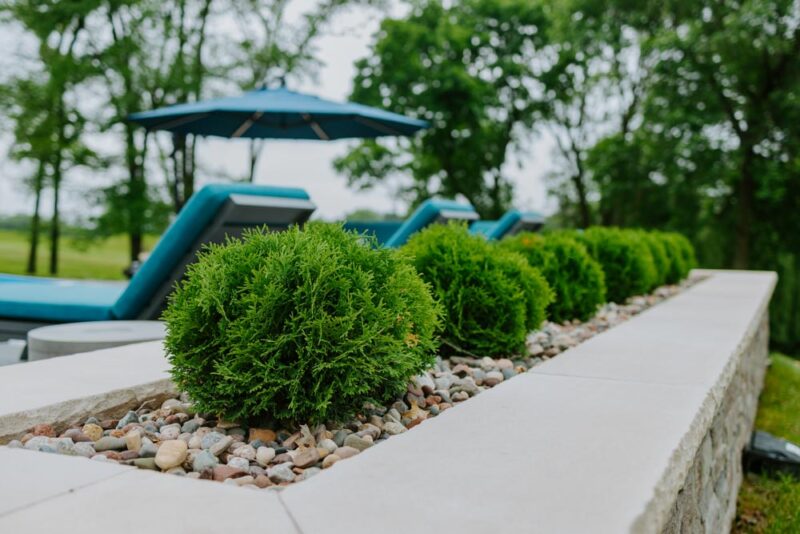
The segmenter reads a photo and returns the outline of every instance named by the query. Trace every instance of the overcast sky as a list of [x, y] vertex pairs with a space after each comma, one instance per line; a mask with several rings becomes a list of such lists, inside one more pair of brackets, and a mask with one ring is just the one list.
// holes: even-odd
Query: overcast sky
[[[382, 212], [405, 210], [405, 205], [394, 199], [389, 186], [363, 192], [348, 190], [345, 179], [332, 170], [332, 161], [347, 151], [352, 142], [344, 141], [325, 142], [315, 141], [269, 141], [258, 164], [256, 175], [256, 183], [303, 187], [318, 206], [316, 217], [336, 219], [358, 208], [367, 208]], [[319, 41], [319, 56], [323, 63], [316, 83], [309, 82], [292, 88], [336, 100], [345, 100], [350, 92], [354, 61], [366, 55], [380, 20], [377, 12], [364, 10], [352, 11], [333, 22], [333, 32]], [[554, 205], [546, 199], [543, 178], [549, 169], [553, 142], [547, 137], [538, 136], [530, 140], [523, 158], [511, 157], [507, 164], [507, 174], [513, 178], [515, 186], [514, 205], [518, 208], [552, 212]], [[244, 176], [247, 164], [247, 142], [242, 140], [206, 139], [199, 142], [200, 163], [202, 168], [239, 176]], [[25, 170], [7, 159], [9, 140], [7, 135], [0, 134], [0, 214], [31, 213], [32, 197], [20, 191], [19, 181]], [[95, 176], [74, 172], [64, 186], [64, 210], [67, 215], [86, 212], [86, 192], [112, 179], [107, 176]], [[0, 32], [0, 50], [20, 52], [20, 39], [9, 32]], [[7, 72], [19, 58], [13, 53], [7, 53], [0, 61], [0, 68]], [[300, 0], [301, 4], [315, 0]]]

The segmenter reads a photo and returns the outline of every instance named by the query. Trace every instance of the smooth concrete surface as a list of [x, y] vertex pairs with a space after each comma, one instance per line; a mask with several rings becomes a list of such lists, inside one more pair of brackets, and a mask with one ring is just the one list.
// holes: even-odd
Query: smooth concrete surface
[[486, 532], [661, 532], [701, 441], [709, 427], [745, 345], [761, 323], [776, 279], [773, 273], [714, 273], [691, 289], [561, 355], [445, 413], [441, 416], [285, 491], [282, 496], [304, 534], [338, 531], [352, 533], [370, 532], [377, 523], [389, 526], [387, 532], [431, 531]]
[[165, 324], [160, 321], [94, 321], [51, 325], [33, 329], [28, 332], [28, 357], [31, 361], [98, 350], [131, 344], [164, 339], [166, 335]]
[[[208, 481], [193, 480], [79, 458], [59, 456], [16, 449], [0, 449], [0, 464], [16, 466], [10, 473], [6, 468], [0, 482], [0, 532], [26, 534], [50, 534], [56, 532], [78, 532], [85, 534], [168, 532], [175, 534], [212, 534], [237, 531], [266, 534], [298, 534], [275, 491], [254, 491]], [[12, 505], [4, 505], [7, 498]]]
[[[0, 464], [3, 468], [0, 478], [0, 517], [58, 496], [73, 492], [84, 487], [119, 475], [133, 469], [109, 463], [88, 460], [81, 457], [70, 457], [41, 453], [20, 449], [10, 449], [0, 446]], [[15, 532], [12, 530], [4, 530], [0, 524], [0, 532]]]
[[[0, 532], [51, 532], [66, 524], [79, 524], [90, 532], [139, 532], [152, 528], [181, 532], [219, 532], [242, 526], [262, 532], [313, 533], [503, 532], [661, 532], [700, 444], [707, 432], [744, 350], [763, 320], [776, 277], [770, 273], [710, 272], [708, 280], [555, 358], [349, 460], [276, 494], [135, 471], [85, 485], [70, 493], [36, 499], [29, 490], [30, 505], [0, 515]], [[38, 417], [25, 420], [29, 427], [89, 397], [113, 398], [122, 392], [164, 383], [167, 365], [160, 343], [147, 343], [0, 369], [0, 431], [8, 421], [8, 413], [33, 408]], [[0, 471], [20, 476], [25, 467], [0, 454]], [[43, 489], [63, 474], [52, 467], [39, 477]], [[0, 502], [14, 490], [0, 484]], [[52, 462], [77, 462], [81, 459], [52, 456]]]
[[46, 422], [60, 427], [77, 421], [88, 413], [101, 414], [131, 406], [135, 408], [146, 400], [159, 398], [175, 390], [168, 373], [169, 366], [160, 341], [133, 345], [8, 366], [0, 368], [0, 444], [23, 434], [36, 423]]

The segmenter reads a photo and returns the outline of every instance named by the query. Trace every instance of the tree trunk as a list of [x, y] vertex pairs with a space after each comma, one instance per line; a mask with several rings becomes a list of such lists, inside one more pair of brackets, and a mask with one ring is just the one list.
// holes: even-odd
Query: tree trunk
[[738, 185], [737, 200], [737, 216], [735, 234], [735, 246], [733, 260], [733, 267], [737, 269], [747, 269], [750, 264], [750, 255], [751, 227], [753, 223], [753, 207], [755, 192], [755, 179], [753, 173], [754, 154], [750, 144], [744, 144], [743, 149], [743, 157], [741, 165], [741, 178]]
[[40, 229], [40, 213], [41, 195], [43, 187], [44, 173], [44, 163], [40, 160], [35, 179], [34, 185], [35, 199], [34, 210], [31, 222], [30, 245], [29, 254], [26, 269], [26, 273], [31, 274], [36, 274], [37, 268], [37, 259]]
[[126, 128], [126, 163], [128, 168], [129, 182], [128, 192], [129, 200], [127, 209], [129, 210], [129, 250], [131, 262], [137, 261], [142, 251], [142, 238], [143, 234], [145, 210], [147, 202], [146, 195], [146, 186], [137, 157], [138, 153], [133, 126], [127, 123]]
[[53, 173], [53, 210], [50, 231], [50, 254], [49, 273], [54, 276], [58, 271], [58, 261], [60, 233], [59, 210], [59, 202], [61, 175], [60, 148], [56, 156], [57, 163], [54, 168]]
[[579, 213], [580, 218], [579, 223], [579, 228], [585, 228], [589, 227], [591, 223], [591, 219], [588, 202], [586, 195], [586, 190], [582, 175], [583, 174], [575, 174], [572, 178], [576, 191], [578, 201]]

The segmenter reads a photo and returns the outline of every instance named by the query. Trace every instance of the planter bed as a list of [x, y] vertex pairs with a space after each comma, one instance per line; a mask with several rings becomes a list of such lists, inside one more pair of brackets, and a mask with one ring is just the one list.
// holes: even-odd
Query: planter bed
[[[490, 529], [513, 532], [539, 527], [542, 531], [662, 531], [673, 520], [680, 493], [694, 460], [750, 345], [766, 343], [762, 323], [775, 276], [755, 273], [703, 273], [712, 279], [543, 365], [538, 364], [675, 293], [663, 287], [655, 296], [634, 299], [627, 307], [607, 307], [586, 325], [547, 325], [528, 339], [534, 356], [511, 360], [460, 357], [439, 362], [433, 375], [413, 381], [401, 406], [375, 408], [344, 426], [362, 441], [383, 441], [386, 436], [365, 425], [392, 422], [402, 436], [293, 488], [260, 496], [260, 513], [279, 532], [374, 531], [378, 520], [388, 533], [424, 528], [483, 532]], [[23, 494], [0, 507], [0, 528], [24, 528], [44, 511], [74, 516], [73, 504], [113, 493], [118, 499], [136, 493], [140, 503], [163, 511], [158, 495], [197, 496], [197, 504], [215, 499], [220, 510], [240, 512], [259, 495], [216, 484], [200, 484], [181, 477], [166, 477], [116, 465], [0, 448], [0, 465], [8, 475], [0, 486], [0, 495]], [[163, 356], [156, 364], [157, 343], [124, 348], [119, 362], [124, 372], [136, 358], [135, 351], [153, 355], [137, 377], [110, 379], [114, 374], [98, 368], [96, 376], [74, 377], [55, 394], [33, 384], [35, 363], [0, 371], [0, 385], [15, 383], [15, 390], [0, 393], [0, 434], [8, 441], [38, 423], [52, 423], [35, 431], [51, 435], [97, 414], [100, 423], [139, 407], [139, 417], [175, 395], [166, 377]], [[318, 438], [337, 440], [337, 427], [290, 434], [278, 431], [273, 441], [263, 428], [252, 435], [271, 448]], [[249, 451], [241, 453], [254, 473], [234, 472], [229, 485], [282, 485], [276, 473], [266, 483]], [[160, 413], [149, 413], [183, 426], [186, 418], [172, 413], [192, 410], [178, 399], [166, 401]], [[432, 399], [444, 417], [418, 425], [438, 412], [428, 403], [447, 379], [461, 382], [447, 390], [451, 401]], [[102, 366], [101, 353], [120, 355], [120, 348], [60, 359]], [[58, 448], [58, 440], [26, 436], [26, 448]], [[245, 430], [209, 418], [207, 422], [237, 439]], [[189, 532], [210, 514], [203, 511], [193, 520], [169, 521]], [[447, 408], [499, 383], [503, 386], [453, 410]], [[419, 494], [438, 488], [435, 507]], [[58, 383], [58, 378], [43, 376], [43, 384]], [[308, 468], [291, 479], [309, 478]], [[218, 518], [202, 525], [226, 525]], [[44, 519], [42, 531], [57, 523]], [[119, 422], [108, 420], [103, 427], [116, 427]], [[213, 476], [212, 470], [188, 476]], [[511, 382], [506, 379], [530, 370]], [[68, 497], [63, 493], [84, 487]]]
[[589, 321], [560, 324], [548, 322], [528, 337], [527, 354], [508, 358], [494, 358], [462, 355], [438, 358], [434, 368], [410, 381], [406, 395], [387, 406], [366, 406], [356, 418], [339, 424], [302, 426], [298, 429], [274, 428], [252, 428], [221, 420], [210, 414], [196, 414], [186, 394], [170, 396], [158, 406], [157, 398], [146, 400], [136, 409], [117, 413], [84, 413], [77, 424], [67, 425], [44, 417], [23, 436], [8, 443], [7, 447], [89, 458], [173, 474], [255, 488], [283, 486], [304, 480], [393, 436], [406, 432], [424, 421], [493, 387], [630, 318], [697, 283], [702, 277], [696, 277], [681, 284], [661, 287], [649, 295], [634, 297], [622, 305], [606, 304]]

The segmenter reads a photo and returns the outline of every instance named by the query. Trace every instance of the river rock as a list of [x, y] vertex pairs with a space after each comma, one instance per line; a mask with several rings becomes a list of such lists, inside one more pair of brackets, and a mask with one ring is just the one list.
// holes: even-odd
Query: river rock
[[319, 462], [321, 458], [319, 451], [314, 447], [305, 447], [297, 450], [299, 451], [294, 455], [293, 460], [294, 465], [301, 468], [307, 468]]
[[128, 450], [137, 452], [141, 449], [142, 443], [142, 437], [141, 432], [137, 429], [129, 431], [124, 438]]
[[207, 450], [203, 450], [193, 457], [192, 464], [192, 469], [195, 471], [200, 472], [207, 468], [211, 469], [215, 467], [219, 464], [217, 457], [212, 454]]
[[276, 441], [277, 436], [274, 430], [263, 428], [250, 428], [248, 437], [248, 441], [251, 442], [258, 440], [267, 443]]
[[489, 387], [493, 387], [501, 382], [503, 382], [505, 378], [502, 372], [498, 371], [489, 371], [484, 379], [484, 385]]
[[385, 423], [383, 430], [388, 434], [391, 435], [396, 435], [407, 431], [406, 427], [401, 424], [397, 422], [392, 421]]
[[181, 465], [186, 459], [188, 452], [188, 447], [185, 441], [179, 440], [169, 440], [161, 443], [156, 454], [155, 459], [156, 465], [165, 471], [174, 467]]
[[323, 459], [322, 466], [324, 468], [328, 468], [335, 464], [336, 462], [341, 460], [341, 457], [336, 454], [331, 454], [329, 455]]
[[263, 446], [258, 448], [256, 452], [256, 462], [263, 467], [265, 467], [276, 457], [276, 451], [272, 448]]
[[350, 434], [344, 441], [344, 446], [354, 448], [360, 451], [362, 451], [370, 447], [375, 443], [367, 437], [358, 436], [357, 434]]
[[131, 423], [140, 423], [138, 415], [135, 411], [129, 411], [123, 418], [119, 420], [116, 426], [117, 429], [121, 429], [127, 425]]
[[231, 456], [228, 460], [227, 465], [233, 467], [246, 471], [249, 469], [249, 461], [243, 458], [235, 456]]
[[103, 436], [103, 429], [99, 425], [92, 423], [86, 423], [82, 428], [82, 433], [89, 437], [91, 441], [96, 441], [100, 440]]
[[109, 450], [119, 451], [127, 449], [126, 441], [123, 439], [109, 436], [105, 436], [96, 441], [94, 447], [97, 452]]
[[338, 456], [342, 459], [345, 459], [356, 455], [360, 453], [361, 451], [355, 448], [348, 446], [344, 446], [337, 449], [336, 454]]
[[295, 479], [295, 475], [291, 468], [292, 464], [288, 462], [271, 467], [267, 471], [267, 475], [271, 481], [276, 483], [289, 482], [293, 481]]

